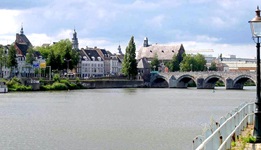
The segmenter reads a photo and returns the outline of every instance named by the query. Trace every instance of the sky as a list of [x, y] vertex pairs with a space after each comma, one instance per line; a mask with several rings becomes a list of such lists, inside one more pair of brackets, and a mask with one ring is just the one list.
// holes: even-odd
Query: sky
[[[42, 44], [56, 42], [65, 39], [72, 39], [74, 29], [76, 30], [78, 37], [80, 48], [91, 47], [96, 46], [110, 51], [116, 53], [119, 45], [121, 45], [124, 54], [131, 36], [134, 36], [137, 52], [143, 44], [144, 37], [148, 37], [150, 45], [155, 43], [168, 45], [179, 44], [183, 44], [185, 51], [199, 50], [204, 54], [211, 55], [215, 57], [221, 54], [224, 56], [235, 55], [239, 58], [256, 58], [256, 45], [252, 38], [250, 27], [248, 21], [255, 17], [255, 11], [258, 5], [261, 5], [261, 1], [255, 0], [155, 0], [1, 0], [0, 11], [0, 18], [1, 22], [0, 31], [0, 44], [6, 45], [14, 42], [16, 33], [20, 33], [21, 26], [23, 26], [24, 33], [34, 46], [41, 46]], [[215, 52], [204, 52], [209, 49]]]

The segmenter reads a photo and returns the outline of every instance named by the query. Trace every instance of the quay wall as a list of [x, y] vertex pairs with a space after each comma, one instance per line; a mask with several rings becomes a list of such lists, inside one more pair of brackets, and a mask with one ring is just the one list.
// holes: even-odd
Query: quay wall
[[146, 87], [146, 86], [143, 81], [120, 81], [114, 80], [116, 81], [110, 80], [106, 81], [82, 81], [81, 84], [86, 88], [131, 88]]

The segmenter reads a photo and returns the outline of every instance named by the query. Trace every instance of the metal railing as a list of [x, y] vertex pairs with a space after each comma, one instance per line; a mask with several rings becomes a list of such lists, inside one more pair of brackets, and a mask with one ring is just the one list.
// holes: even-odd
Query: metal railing
[[197, 150], [223, 150], [230, 149], [231, 147], [231, 141], [233, 140], [240, 135], [242, 130], [243, 132], [244, 128], [246, 128], [248, 124], [253, 124], [254, 120], [254, 102], [252, 103], [245, 103], [236, 108], [230, 113], [220, 119], [219, 123], [217, 122], [210, 124], [209, 128], [205, 131], [204, 135], [200, 135], [194, 138], [192, 148]]

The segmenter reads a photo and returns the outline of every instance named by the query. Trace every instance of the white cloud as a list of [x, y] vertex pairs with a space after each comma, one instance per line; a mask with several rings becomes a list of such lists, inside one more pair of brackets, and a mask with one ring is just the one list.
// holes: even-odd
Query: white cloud
[[0, 30], [0, 34], [9, 34], [14, 32], [14, 30], [16, 30], [18, 26], [22, 26], [20, 25], [23, 23], [18, 21], [18, 17], [21, 13], [20, 11], [16, 10], [1, 10], [0, 8], [0, 12], [1, 16], [0, 14], [1, 25]]
[[147, 26], [151, 28], [161, 28], [165, 20], [165, 16], [163, 15], [159, 15], [155, 16], [152, 18], [145, 21]]

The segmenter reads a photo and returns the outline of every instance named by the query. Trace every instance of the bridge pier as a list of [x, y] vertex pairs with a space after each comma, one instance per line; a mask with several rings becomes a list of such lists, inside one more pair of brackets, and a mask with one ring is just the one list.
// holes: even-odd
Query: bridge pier
[[204, 89], [204, 79], [202, 78], [198, 78], [197, 81], [196, 86], [197, 84], [197, 89]]
[[244, 82], [240, 82], [234, 83], [234, 80], [230, 79], [232, 78], [227, 78], [226, 81], [226, 89], [233, 89], [242, 90], [244, 86]]

